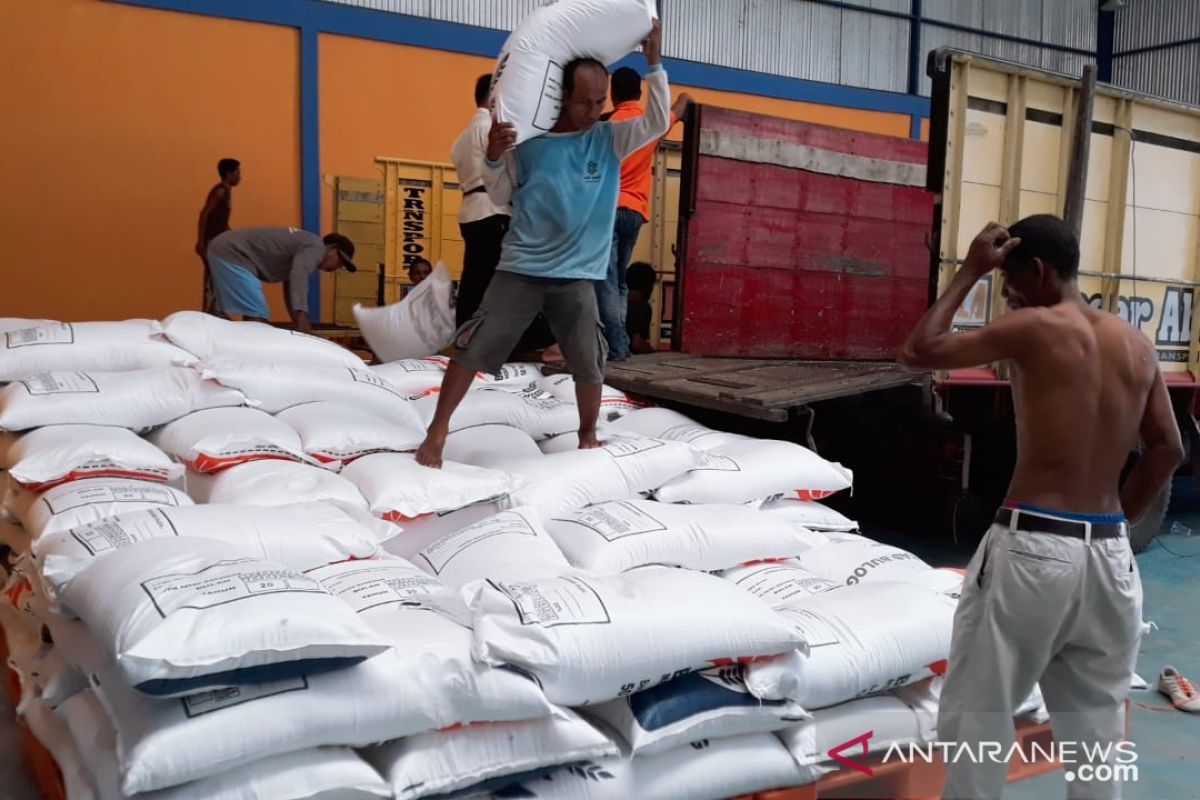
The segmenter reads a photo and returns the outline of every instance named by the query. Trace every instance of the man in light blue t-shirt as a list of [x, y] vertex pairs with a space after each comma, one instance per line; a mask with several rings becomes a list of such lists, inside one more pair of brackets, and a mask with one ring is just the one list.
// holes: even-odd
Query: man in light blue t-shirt
[[595, 282], [607, 277], [619, 190], [621, 162], [629, 155], [664, 135], [668, 129], [670, 96], [666, 75], [661, 64], [661, 25], [657, 20], [643, 47], [648, 64], [649, 101], [644, 117], [621, 122], [600, 122], [607, 101], [608, 75], [604, 65], [592, 59], [577, 59], [564, 68], [562, 110], [552, 130], [513, 148], [516, 132], [510, 123], [492, 122], [483, 171], [484, 184], [493, 203], [512, 206], [511, 224], [503, 242], [501, 259], [476, 314], [459, 329], [455, 342], [458, 350], [444, 378], [435, 415], [415, 459], [425, 466], [439, 466], [452, 415], [478, 372], [496, 373], [539, 311], [546, 317], [575, 380], [580, 423], [580, 448], [598, 447], [596, 432], [607, 351], [596, 300]]

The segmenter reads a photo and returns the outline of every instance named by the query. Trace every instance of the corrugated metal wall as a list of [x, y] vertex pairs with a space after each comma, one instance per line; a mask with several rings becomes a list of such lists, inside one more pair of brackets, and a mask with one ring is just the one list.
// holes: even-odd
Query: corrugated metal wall
[[[796, 0], [664, 0], [662, 8], [665, 28], [664, 52], [671, 57], [790, 77], [900, 92], [905, 91], [909, 22], [902, 20]], [[863, 7], [908, 13], [909, 0], [863, 0]]]
[[[912, 0], [849, 0], [848, 5], [862, 6], [863, 12], [804, 0], [662, 0], [665, 34], [664, 50], [669, 57], [783, 76], [898, 92], [906, 91], [910, 21], [868, 12], [878, 10], [909, 14]], [[923, 17], [1089, 51], [1095, 51], [1098, 8], [1097, 0], [923, 0]], [[341, 3], [510, 31], [523, 17], [549, 0], [330, 0]], [[921, 92], [929, 93], [929, 80], [923, 75], [925, 54], [939, 46], [953, 46], [1077, 75], [1090, 57], [924, 24], [921, 37]], [[1173, 0], [1177, 5], [1200, 4], [1200, 0]]]
[[1113, 82], [1123, 87], [1194, 104], [1200, 104], [1200, 42], [1129, 55], [1119, 55], [1126, 51], [1158, 46], [1200, 37], [1200, 3], [1195, 0], [1130, 0], [1125, 8], [1118, 11], [1115, 18]]
[[521, 20], [535, 9], [547, 4], [549, 0], [327, 0], [335, 3], [447, 21], [501, 30], [513, 30]]
[[[1096, 0], [923, 0], [923, 15], [929, 18], [1027, 39], [1093, 51], [1096, 45], [1098, 6]], [[1080, 74], [1084, 65], [1094, 59], [1090, 57], [928, 25], [923, 25], [921, 41], [923, 53], [945, 46], [972, 51], [1073, 75]], [[930, 84], [928, 76], [922, 76], [921, 92], [928, 95]]]

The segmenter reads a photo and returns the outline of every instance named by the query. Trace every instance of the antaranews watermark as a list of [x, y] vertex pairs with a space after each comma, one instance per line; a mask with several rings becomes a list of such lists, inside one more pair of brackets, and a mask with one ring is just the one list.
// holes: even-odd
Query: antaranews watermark
[[1033, 764], [1056, 762], [1063, 766], [1065, 779], [1069, 782], [1135, 782], [1139, 779], [1137, 744], [1127, 741], [1102, 743], [1061, 741], [1020, 743], [982, 742], [891, 742], [881, 756], [869, 764], [844, 755], [848, 751], [861, 751], [862, 758], [885, 749], [879, 745], [873, 747], [871, 741], [876, 733], [872, 730], [829, 749], [826, 754], [831, 760], [873, 777], [876, 768], [891, 763], [917, 764], [998, 763], [1009, 765], [1014, 763]]

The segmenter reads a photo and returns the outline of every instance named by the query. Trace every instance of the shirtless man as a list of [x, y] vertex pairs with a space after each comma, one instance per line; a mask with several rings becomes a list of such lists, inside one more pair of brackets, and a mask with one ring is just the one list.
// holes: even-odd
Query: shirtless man
[[[1138, 519], [1183, 458], [1181, 440], [1152, 343], [1125, 322], [1084, 303], [1077, 283], [1079, 247], [1075, 233], [1058, 217], [1036, 214], [1007, 229], [991, 223], [975, 239], [954, 282], [919, 323], [897, 355], [901, 364], [918, 369], [955, 369], [1008, 360], [1014, 366], [1012, 388], [1017, 418], [1018, 458], [1006, 501], [968, 566], [954, 624], [951, 654], [940, 703], [939, 740], [969, 743], [977, 754], [981, 743], [1000, 743], [1006, 755], [1014, 739], [1013, 710], [1040, 683], [1057, 742], [1078, 743], [1078, 763], [1117, 763], [1114, 743], [1124, 740], [1124, 706], [1140, 640], [1142, 588], [1128, 541], [1126, 519]], [[1003, 759], [961, 757], [949, 766], [943, 798], [982, 800], [1001, 797], [1008, 767]], [[980, 330], [950, 333], [955, 312], [976, 282], [994, 269], [1003, 269], [1009, 312]], [[1074, 781], [1067, 790], [1070, 798], [1120, 797], [1120, 782]], [[1123, 488], [1118, 479], [1128, 455], [1140, 439], [1145, 449]], [[1098, 757], [1083, 753], [1088, 744], [1102, 748]]]

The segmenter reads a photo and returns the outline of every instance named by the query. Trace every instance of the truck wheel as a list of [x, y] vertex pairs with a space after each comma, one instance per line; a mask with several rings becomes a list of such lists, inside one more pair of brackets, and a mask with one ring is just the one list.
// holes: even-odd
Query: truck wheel
[[1144, 551], [1159, 534], [1165, 520], [1170, 501], [1172, 486], [1172, 481], [1168, 480], [1158, 493], [1141, 519], [1129, 522], [1129, 533], [1131, 549], [1135, 554]]

